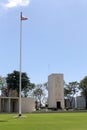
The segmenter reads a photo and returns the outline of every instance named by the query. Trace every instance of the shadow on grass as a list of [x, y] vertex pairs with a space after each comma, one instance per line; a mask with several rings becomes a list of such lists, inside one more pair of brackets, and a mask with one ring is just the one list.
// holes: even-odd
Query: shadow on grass
[[0, 122], [8, 122], [8, 120], [0, 120]]

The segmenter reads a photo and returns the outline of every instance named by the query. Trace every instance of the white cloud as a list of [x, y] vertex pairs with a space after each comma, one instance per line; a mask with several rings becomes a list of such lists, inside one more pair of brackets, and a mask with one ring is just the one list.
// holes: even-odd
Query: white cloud
[[28, 6], [30, 2], [30, 0], [9, 0], [5, 3], [2, 3], [3, 6], [7, 8], [12, 8], [20, 6]]

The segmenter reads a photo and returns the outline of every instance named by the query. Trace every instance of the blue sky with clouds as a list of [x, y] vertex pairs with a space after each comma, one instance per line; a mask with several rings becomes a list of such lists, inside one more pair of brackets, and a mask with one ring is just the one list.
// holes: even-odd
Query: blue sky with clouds
[[10, 73], [14, 70], [19, 70], [19, 55], [20, 33], [20, 12], [22, 11], [24, 16], [28, 17], [28, 21], [22, 21], [22, 45], [23, 43], [22, 50], [22, 71], [27, 73], [29, 76], [31, 81], [35, 83], [42, 83], [47, 81], [48, 74], [55, 73], [63, 73], [64, 75], [64, 79], [67, 83], [68, 82], [77, 80], [78, 82], [87, 75], [87, 20], [87, 1], [85, 0], [30, 0], [1, 0], [0, 3], [0, 62], [0, 74], [1, 76], [5, 76], [9, 73]]

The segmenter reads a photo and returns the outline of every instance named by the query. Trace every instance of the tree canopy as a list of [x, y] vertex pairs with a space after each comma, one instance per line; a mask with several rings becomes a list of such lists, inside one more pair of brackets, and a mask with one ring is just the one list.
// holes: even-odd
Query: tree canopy
[[86, 103], [86, 110], [87, 108], [87, 76], [85, 76], [80, 82], [79, 87], [81, 91], [81, 95], [83, 95], [85, 99]]
[[64, 89], [64, 94], [67, 99], [68, 99], [70, 106], [71, 107], [72, 107], [72, 103], [75, 95], [78, 91], [78, 89], [79, 83], [76, 81], [72, 82], [67, 83], [69, 84], [65, 84], [66, 87]]
[[46, 84], [45, 83], [43, 84], [39, 84], [35, 85], [35, 90], [34, 88], [32, 94], [35, 99], [36, 103], [36, 109], [41, 108], [41, 107], [46, 105], [47, 101], [47, 93]]
[[0, 90], [2, 86], [2, 77], [0, 75]]
[[[7, 87], [9, 91], [10, 89], [13, 90], [17, 90], [18, 95], [19, 93], [19, 73], [20, 75], [19, 71], [15, 71], [17, 70], [13, 71], [12, 73], [8, 74], [6, 79], [7, 83]], [[26, 73], [24, 72], [22, 72], [21, 75], [21, 83], [22, 81], [21, 85], [22, 83], [21, 89], [24, 93], [25, 98], [27, 96], [27, 92], [32, 89], [34, 88], [34, 84], [30, 82], [30, 80]]]

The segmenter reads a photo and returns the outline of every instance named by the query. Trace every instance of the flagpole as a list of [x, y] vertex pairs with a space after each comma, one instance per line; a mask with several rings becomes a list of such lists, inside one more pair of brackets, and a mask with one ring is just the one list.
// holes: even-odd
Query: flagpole
[[21, 109], [21, 87], [22, 83], [21, 80], [22, 72], [21, 74], [22, 64], [22, 18], [21, 20], [22, 16], [22, 11], [20, 14], [20, 71], [19, 84], [19, 118], [22, 114]]

